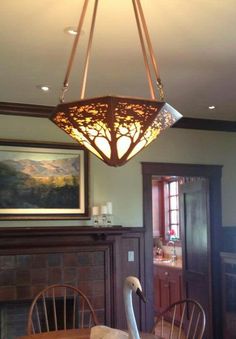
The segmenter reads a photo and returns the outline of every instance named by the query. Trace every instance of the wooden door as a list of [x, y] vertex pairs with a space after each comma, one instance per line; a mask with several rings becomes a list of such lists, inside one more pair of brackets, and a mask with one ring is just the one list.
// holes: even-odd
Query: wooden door
[[210, 250], [209, 201], [209, 195], [208, 180], [205, 178], [197, 178], [192, 182], [182, 184], [180, 190], [180, 218], [183, 243], [183, 293], [186, 298], [192, 298], [196, 300], [202, 305], [206, 312], [207, 322], [205, 338], [212, 338], [211, 330], [212, 326], [211, 303], [211, 279]]

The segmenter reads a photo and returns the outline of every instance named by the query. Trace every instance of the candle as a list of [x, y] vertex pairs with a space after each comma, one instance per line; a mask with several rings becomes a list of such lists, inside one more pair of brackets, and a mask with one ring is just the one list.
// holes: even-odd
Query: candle
[[98, 216], [99, 214], [99, 207], [97, 206], [93, 206], [92, 209], [92, 216]]
[[101, 208], [101, 213], [102, 215], [106, 215], [108, 213], [107, 206], [106, 205], [102, 205]]
[[107, 213], [110, 215], [112, 215], [112, 202], [107, 202]]

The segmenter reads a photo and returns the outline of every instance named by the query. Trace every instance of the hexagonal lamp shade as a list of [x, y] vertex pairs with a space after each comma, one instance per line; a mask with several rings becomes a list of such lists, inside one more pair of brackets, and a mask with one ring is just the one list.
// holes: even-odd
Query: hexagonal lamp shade
[[51, 118], [54, 123], [91, 152], [110, 166], [120, 166], [124, 164], [140, 151], [152, 142], [162, 131], [171, 126], [183, 116], [167, 103], [161, 101], [145, 99], [109, 96], [86, 99], [68, 103], [62, 103], [57, 106], [55, 111]]

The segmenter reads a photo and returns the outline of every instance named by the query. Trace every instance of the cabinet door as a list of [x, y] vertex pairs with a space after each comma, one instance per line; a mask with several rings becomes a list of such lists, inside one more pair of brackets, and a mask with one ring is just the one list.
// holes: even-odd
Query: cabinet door
[[[154, 292], [155, 310], [156, 314], [162, 312], [166, 308], [172, 303], [181, 299], [182, 294], [181, 289], [182, 282], [181, 281], [181, 275], [182, 277], [181, 271], [174, 268], [168, 267], [163, 267], [155, 266], [154, 273], [154, 284], [155, 288]], [[177, 313], [178, 316], [177, 319], [180, 319], [180, 310], [178, 310]]]
[[158, 311], [161, 312], [168, 306], [169, 302], [169, 282], [167, 278], [158, 277], [158, 288], [159, 294]]
[[168, 271], [166, 275], [166, 270], [163, 270], [163, 268], [159, 268], [159, 266], [154, 266], [154, 298], [155, 312], [156, 314], [161, 312], [168, 306], [169, 302], [169, 282], [167, 277], [168, 273]]
[[[182, 274], [180, 270], [173, 269], [170, 271], [169, 280], [169, 304], [171, 304], [182, 299]], [[180, 321], [181, 315], [181, 310], [179, 306], [177, 309], [177, 312], [176, 319]]]

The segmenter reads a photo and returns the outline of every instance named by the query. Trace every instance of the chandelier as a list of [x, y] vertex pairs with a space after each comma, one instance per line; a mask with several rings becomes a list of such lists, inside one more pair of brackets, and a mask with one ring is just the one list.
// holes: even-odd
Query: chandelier
[[[98, 4], [98, 0], [94, 0], [94, 5], [88, 42], [85, 59], [81, 89], [80, 99], [72, 102], [64, 102], [64, 98], [69, 85], [69, 78], [81, 33], [88, 5], [89, 0], [84, 0], [84, 2], [74, 42], [68, 64], [59, 104], [52, 115], [51, 120], [60, 128], [108, 165], [113, 166], [120, 166], [124, 164], [140, 151], [152, 142], [162, 131], [171, 126], [183, 116], [164, 100], [164, 92], [145, 19], [140, 0], [132, 0], [133, 6], [145, 67], [150, 93], [150, 99], [114, 96], [105, 96], [93, 98], [85, 98], [85, 93], [90, 56], [96, 18]], [[159, 100], [156, 98], [159, 93]]]

